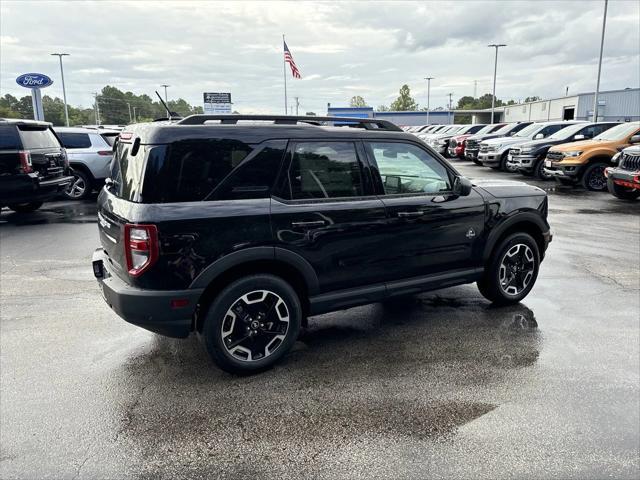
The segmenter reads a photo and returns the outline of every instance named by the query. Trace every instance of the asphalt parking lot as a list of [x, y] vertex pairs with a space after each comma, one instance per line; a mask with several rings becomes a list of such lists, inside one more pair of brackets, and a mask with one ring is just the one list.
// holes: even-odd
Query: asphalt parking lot
[[[376, 304], [313, 318], [291, 354], [273, 370], [247, 379], [232, 376], [213, 368], [197, 338], [171, 341], [122, 322], [102, 301], [89, 263], [98, 239], [94, 203], [53, 202], [34, 214], [20, 216], [4, 210], [0, 218], [1, 323], [0, 328], [0, 477], [7, 478], [478, 478], [638, 478], [640, 474], [640, 322], [640, 202], [627, 203], [606, 195], [539, 182], [550, 194], [550, 221], [555, 235], [534, 290], [521, 305], [493, 309], [471, 285], [426, 294], [387, 305]], [[460, 170], [471, 178], [490, 177], [525, 179], [456, 161]]]

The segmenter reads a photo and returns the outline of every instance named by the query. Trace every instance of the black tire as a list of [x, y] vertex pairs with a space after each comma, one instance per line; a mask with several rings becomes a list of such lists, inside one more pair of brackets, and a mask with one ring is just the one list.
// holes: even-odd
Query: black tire
[[43, 204], [43, 202], [31, 202], [27, 203], [8, 205], [8, 207], [15, 212], [20, 213], [29, 213], [34, 211], [40, 208]]
[[81, 200], [86, 198], [92, 193], [92, 178], [86, 173], [78, 169], [74, 169], [73, 173], [74, 179], [64, 191], [64, 196], [69, 199], [74, 200]]
[[472, 158], [472, 162], [476, 165], [481, 166], [483, 165], [481, 161], [480, 161], [476, 158]]
[[[242, 278], [230, 284], [219, 293], [207, 311], [203, 327], [202, 335], [207, 351], [213, 360], [221, 369], [234, 374], [250, 374], [263, 371], [271, 367], [290, 350], [298, 336], [302, 318], [302, 309], [300, 301], [294, 289], [285, 281], [278, 277], [265, 274], [258, 274]], [[268, 291], [265, 301], [253, 301], [251, 294]], [[277, 323], [276, 332], [286, 330], [283, 337], [278, 340], [269, 329], [274, 328], [271, 323]], [[272, 340], [279, 342], [271, 353], [267, 351]], [[262, 358], [254, 359], [253, 348], [262, 352]], [[233, 350], [240, 350], [233, 353], [228, 349], [226, 341], [234, 345]], [[281, 319], [284, 311], [288, 314], [288, 323]], [[279, 307], [280, 299], [285, 305], [286, 311]], [[230, 327], [228, 335], [224, 335], [223, 329]], [[247, 299], [252, 301], [247, 303], [241, 298], [248, 295]], [[242, 313], [235, 314], [239, 305]]]
[[[538, 246], [534, 239], [527, 233], [515, 233], [502, 240], [494, 250], [487, 264], [483, 278], [477, 282], [480, 293], [492, 303], [500, 305], [513, 304], [519, 302], [526, 297], [533, 287], [537, 278], [540, 264], [540, 254]], [[526, 249], [521, 246], [526, 246], [531, 255], [531, 260], [525, 259], [525, 268], [513, 274], [513, 278], [518, 277], [518, 281], [521, 285], [511, 286], [510, 282], [504, 287], [501, 281], [501, 275], [503, 262], [511, 262], [511, 256], [526, 254]], [[512, 264], [504, 267], [506, 272], [504, 276], [508, 275]], [[531, 266], [531, 276], [528, 275], [529, 262]], [[515, 289], [513, 293], [505, 291], [510, 288]], [[511, 255], [507, 259], [508, 252], [516, 252]]]
[[500, 162], [500, 170], [501, 170], [508, 173], [517, 173], [517, 168], [518, 167], [511, 169], [507, 166], [508, 156], [508, 151], [510, 150], [508, 150], [502, 154]]
[[606, 178], [604, 174], [604, 169], [610, 165], [604, 162], [597, 162], [588, 166], [583, 173], [581, 180], [581, 185], [586, 189], [593, 191], [605, 191], [607, 188]]
[[640, 197], [640, 189], [633, 189], [619, 185], [615, 184], [609, 178], [607, 182], [607, 187], [610, 193], [616, 197], [620, 199], [627, 200], [634, 200]]
[[552, 175], [549, 175], [545, 174], [544, 169], [544, 159], [538, 159], [536, 162], [535, 167], [534, 165], [533, 173], [538, 179], [547, 181], [553, 179]]

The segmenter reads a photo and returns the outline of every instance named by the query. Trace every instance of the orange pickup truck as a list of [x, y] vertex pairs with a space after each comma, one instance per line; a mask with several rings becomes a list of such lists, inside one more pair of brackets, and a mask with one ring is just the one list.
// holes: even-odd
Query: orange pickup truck
[[629, 122], [618, 125], [607, 130], [590, 140], [559, 145], [549, 149], [545, 161], [545, 173], [556, 178], [559, 183], [566, 185], [578, 184], [590, 190], [603, 191], [607, 189], [607, 180], [605, 176], [605, 169], [612, 165], [611, 159], [620, 150], [632, 144], [640, 143], [640, 122]]

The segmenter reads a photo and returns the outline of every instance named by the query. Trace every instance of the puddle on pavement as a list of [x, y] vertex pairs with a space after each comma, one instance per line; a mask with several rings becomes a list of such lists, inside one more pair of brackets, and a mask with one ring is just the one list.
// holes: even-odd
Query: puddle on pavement
[[97, 206], [94, 199], [85, 201], [71, 202], [54, 202], [51, 204], [46, 204], [35, 212], [23, 214], [14, 212], [8, 209], [2, 209], [0, 216], [0, 225], [7, 225], [24, 226], [61, 223], [72, 224], [97, 223]]

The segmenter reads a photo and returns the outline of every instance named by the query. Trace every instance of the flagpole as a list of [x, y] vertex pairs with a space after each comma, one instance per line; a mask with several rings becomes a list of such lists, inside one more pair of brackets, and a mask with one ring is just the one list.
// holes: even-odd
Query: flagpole
[[282, 35], [283, 39], [283, 67], [284, 89], [284, 105], [285, 115], [287, 115], [288, 105], [287, 96], [287, 92], [286, 71], [286, 62], [284, 54], [285, 34]]

